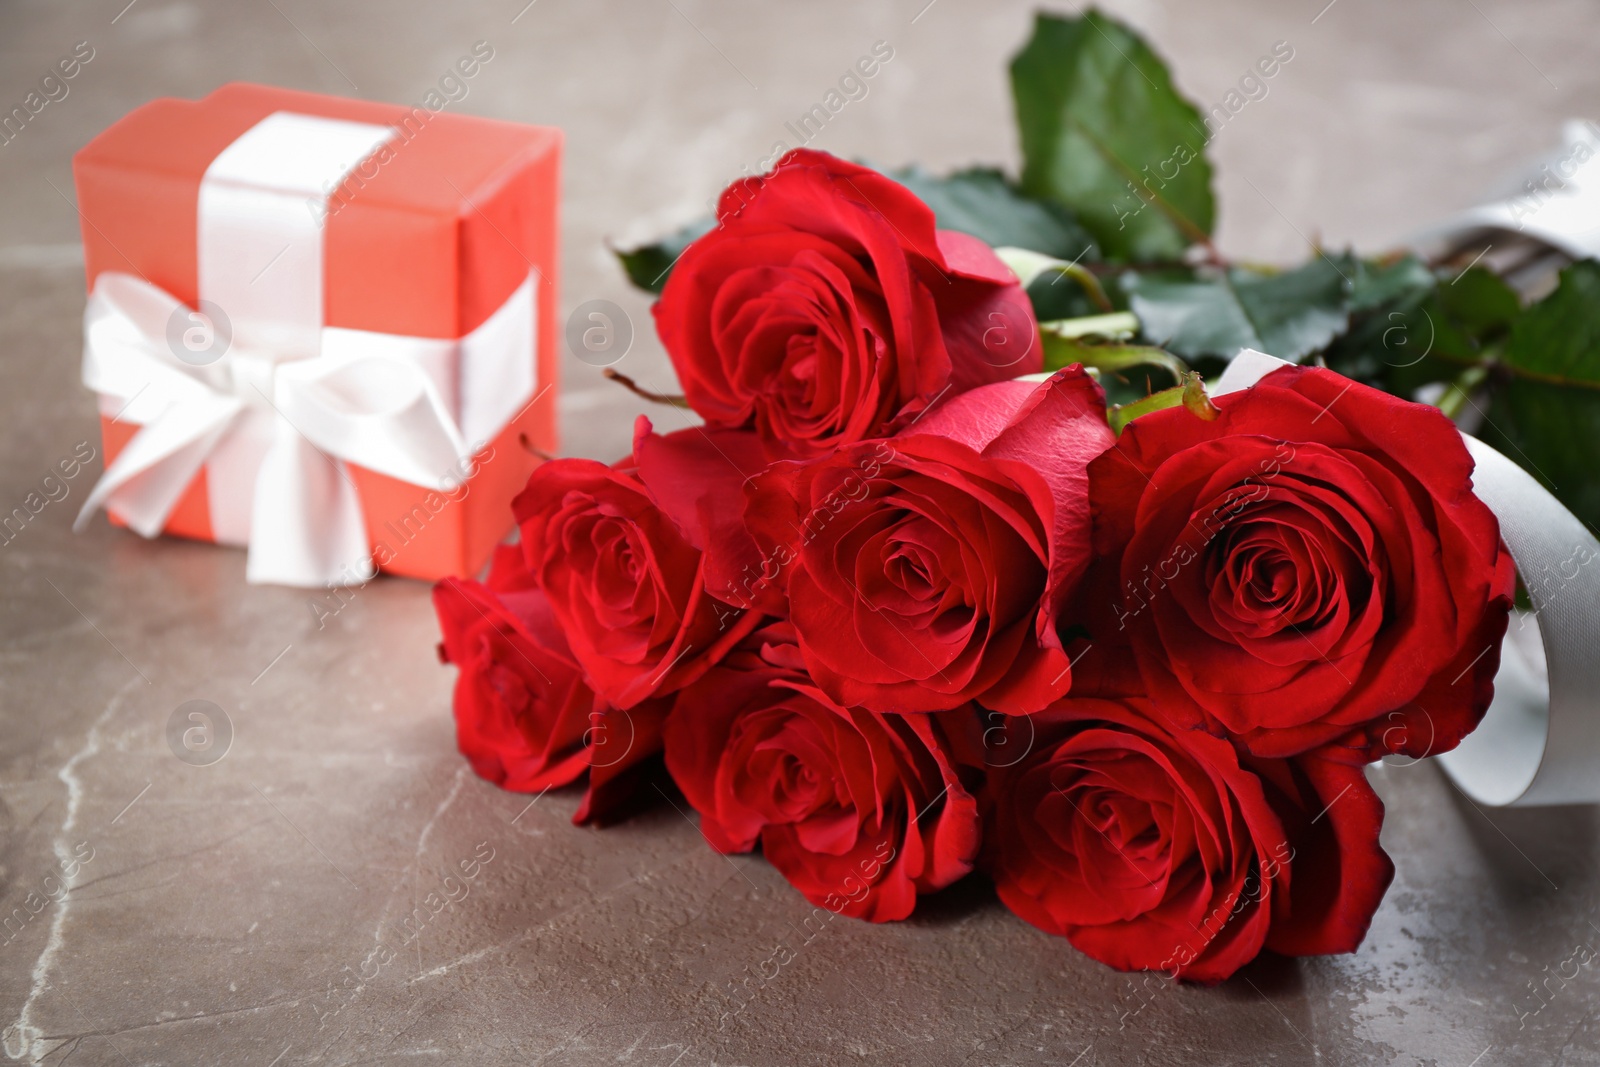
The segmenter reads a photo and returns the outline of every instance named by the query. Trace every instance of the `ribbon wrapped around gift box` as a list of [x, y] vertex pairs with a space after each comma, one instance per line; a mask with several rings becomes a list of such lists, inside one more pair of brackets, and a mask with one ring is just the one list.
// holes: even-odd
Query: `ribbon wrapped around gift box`
[[376, 570], [430, 579], [476, 573], [510, 525], [509, 501], [526, 481], [538, 451], [555, 451], [557, 216], [561, 131], [234, 83], [197, 102], [161, 99], [135, 110], [80, 150], [74, 161], [90, 295], [85, 321], [84, 381], [98, 395], [108, 468], [86, 502], [80, 525], [101, 505], [114, 521], [148, 537], [164, 533], [248, 547], [249, 581], [307, 586], [359, 583]]

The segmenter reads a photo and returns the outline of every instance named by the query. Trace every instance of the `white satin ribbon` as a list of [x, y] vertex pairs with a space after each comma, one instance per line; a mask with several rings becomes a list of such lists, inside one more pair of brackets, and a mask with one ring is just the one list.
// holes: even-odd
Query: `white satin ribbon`
[[1562, 126], [1562, 146], [1537, 160], [1522, 173], [1516, 185], [1503, 191], [1506, 198], [1475, 206], [1417, 234], [1413, 242], [1432, 256], [1464, 237], [1485, 230], [1520, 234], [1543, 242], [1576, 259], [1600, 257], [1600, 127], [1587, 120], [1569, 119]]
[[[1494, 806], [1533, 806], [1600, 802], [1600, 657], [1596, 648], [1596, 605], [1600, 603], [1600, 544], [1583, 523], [1517, 464], [1476, 438], [1462, 435], [1475, 463], [1472, 488], [1499, 520], [1501, 534], [1528, 592], [1533, 612], [1515, 612], [1502, 646], [1493, 702], [1478, 729], [1438, 761], [1456, 786], [1479, 803]], [[1221, 395], [1249, 387], [1266, 374], [1289, 363], [1259, 352], [1244, 349], [1227, 367], [1212, 395]]]
[[[436, 341], [391, 336], [364, 358], [279, 361], [233, 348], [213, 366], [191, 368], [167, 350], [165, 328], [168, 316], [186, 305], [146, 282], [126, 274], [101, 274], [86, 311], [85, 383], [111, 403], [126, 407], [122, 419], [143, 425], [93, 488], [77, 520], [79, 529], [102, 504], [111, 505], [133, 530], [149, 538], [159, 534], [181, 494], [227, 437], [266, 439], [250, 489], [247, 577], [253, 582], [317, 586], [363, 580], [369, 565], [368, 543], [360, 503], [344, 463], [351, 463], [415, 485], [450, 492], [465, 474], [472, 454], [420, 360]], [[399, 353], [413, 341], [422, 352]]]
[[313, 211], [358, 163], [394, 134], [389, 128], [279, 112], [263, 120], [222, 152], [208, 169], [200, 191], [198, 264], [200, 298], [221, 308], [231, 323], [231, 343], [217, 361], [198, 367], [178, 358], [169, 340], [169, 323], [192, 314], [185, 304], [145, 280], [113, 271], [99, 274], [85, 313], [84, 384], [101, 395], [101, 412], [141, 427], [93, 488], [75, 524], [78, 529], [104, 504], [145, 537], [158, 536], [188, 484], [206, 467], [212, 529], [218, 543], [249, 545], [247, 579], [254, 583], [325, 586], [363, 581], [372, 566], [362, 508], [346, 463], [429, 489], [452, 493], [470, 473], [471, 459], [534, 392], [534, 301], [532, 275], [480, 327], [458, 340], [413, 337], [323, 326], [321, 212]]

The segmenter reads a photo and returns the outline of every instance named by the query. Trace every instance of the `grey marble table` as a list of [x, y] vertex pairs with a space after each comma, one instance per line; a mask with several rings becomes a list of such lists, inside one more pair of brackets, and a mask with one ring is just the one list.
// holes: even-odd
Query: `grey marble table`
[[[80, 537], [68, 529], [98, 461], [0, 550], [0, 972], [4, 1055], [47, 1064], [679, 1064], [1423, 1064], [1441, 1067], [1600, 1063], [1600, 972], [1567, 962], [1599, 940], [1600, 826], [1592, 809], [1485, 813], [1452, 792], [1431, 765], [1376, 770], [1398, 875], [1361, 951], [1345, 958], [1260, 961], [1218, 989], [1183, 988], [1113, 973], [1009, 916], [976, 880], [928, 900], [912, 921], [883, 927], [838, 920], [809, 935], [798, 924], [811, 910], [759, 857], [719, 858], [684, 817], [665, 805], [606, 832], [569, 826], [577, 797], [557, 791], [532, 804], [474, 778], [456, 753], [426, 586], [400, 579], [372, 582], [329, 618], [301, 591], [246, 586], [241, 552], [176, 541], [147, 542], [98, 521]], [[658, 389], [672, 386], [643, 298], [629, 291], [604, 248], [688, 221], [880, 39], [895, 51], [867, 95], [829, 122], [817, 145], [891, 164], [1015, 163], [1004, 63], [1028, 32], [1026, 5], [962, 0], [762, 4], [696, 0], [473, 0], [379, 3], [8, 0], [0, 10], [0, 105], [7, 109], [79, 40], [95, 50], [71, 88], [0, 149], [0, 510], [9, 512], [85, 442], [98, 451], [93, 402], [76, 381], [82, 284], [70, 154], [128, 108], [158, 95], [197, 96], [232, 78], [395, 101], [417, 100], [478, 39], [496, 50], [460, 109], [567, 129], [564, 308], [606, 298], [627, 309], [639, 334], [623, 368]], [[1555, 136], [1560, 118], [1597, 111], [1599, 12], [1580, 1], [1229, 0], [1205, 4], [1109, 3], [1154, 39], [1190, 96], [1213, 104], [1278, 40], [1291, 42], [1295, 58], [1218, 136], [1220, 243], [1233, 255], [1289, 262], [1314, 239], [1374, 251], [1472, 196]], [[640, 404], [570, 359], [562, 399], [567, 454], [615, 457]], [[188, 700], [213, 701], [232, 724], [228, 755], [208, 767], [180, 762], [166, 740], [171, 714]], [[734, 1002], [727, 995], [783, 946], [794, 960]], [[444, 872], [474, 864], [468, 893], [434, 912]]]

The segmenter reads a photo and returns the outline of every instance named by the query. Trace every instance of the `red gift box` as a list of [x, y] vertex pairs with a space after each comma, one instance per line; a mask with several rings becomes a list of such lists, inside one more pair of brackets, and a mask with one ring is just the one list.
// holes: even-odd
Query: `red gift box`
[[113, 521], [140, 530], [250, 546], [250, 580], [309, 585], [363, 580], [357, 556], [386, 572], [429, 579], [476, 574], [510, 526], [509, 504], [542, 452], [556, 450], [559, 130], [234, 83], [196, 102], [162, 98], [137, 109], [86, 145], [74, 158], [89, 290], [84, 380], [99, 391], [108, 470], [85, 512], [103, 503]]

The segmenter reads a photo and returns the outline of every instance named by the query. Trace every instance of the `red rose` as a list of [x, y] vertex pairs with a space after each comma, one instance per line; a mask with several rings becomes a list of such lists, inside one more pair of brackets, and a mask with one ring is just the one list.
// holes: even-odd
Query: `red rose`
[[1318, 368], [1284, 368], [1249, 389], [1217, 398], [1218, 417], [1208, 422], [1180, 407], [1141, 416], [1090, 469], [1096, 548], [1120, 582], [1109, 617], [1095, 636], [1128, 642], [1150, 694], [1177, 725], [1229, 732], [1258, 755], [1289, 756], [1360, 730], [1370, 760], [1392, 751], [1421, 757], [1450, 749], [1479, 722], [1490, 700], [1514, 584], [1513, 561], [1501, 544], [1495, 517], [1472, 493], [1472, 462], [1454, 425], [1436, 409], [1404, 401]]
[[906, 188], [870, 169], [803, 148], [786, 154], [769, 176], [738, 182], [721, 195], [717, 228], [689, 246], [677, 263], [655, 308], [657, 327], [691, 406], [714, 428], [749, 428], [808, 453], [883, 435], [945, 395], [1040, 370], [1043, 358], [1031, 306], [1013, 273], [979, 240], [963, 234], [935, 230], [933, 212]]
[[726, 659], [680, 693], [666, 727], [666, 765], [687, 799], [701, 814], [701, 830], [714, 848], [725, 853], [749, 851], [759, 840], [765, 855], [810, 902], [840, 914], [877, 921], [898, 920], [912, 913], [918, 894], [948, 886], [971, 870], [980, 839], [976, 801], [956, 775], [940, 720], [926, 716], [901, 717], [837, 706], [806, 680], [789, 625], [777, 622], [754, 633]]
[[701, 552], [654, 502], [629, 461], [615, 468], [585, 459], [557, 459], [538, 466], [513, 504], [528, 568], [544, 592], [576, 658], [596, 691], [617, 707], [628, 708], [649, 697], [673, 692], [700, 674], [760, 621], [723, 608], [705, 594]]
[[539, 589], [537, 580], [529, 569], [520, 544], [503, 542], [496, 545], [492, 551], [489, 571], [484, 582], [488, 589], [496, 593], [523, 592]]
[[1312, 758], [1242, 764], [1231, 744], [1201, 731], [1173, 730], [1150, 714], [1148, 702], [1069, 699], [1036, 716], [1004, 722], [1012, 744], [1030, 744], [1027, 757], [992, 769], [987, 785], [984, 861], [1005, 904], [1023, 919], [1119, 970], [1149, 969], [1196, 981], [1219, 982], [1255, 957], [1263, 947], [1295, 956], [1351, 951], [1360, 943], [1394, 870], [1378, 843], [1383, 806], [1355, 765]]
[[[589, 770], [589, 789], [573, 820], [579, 823], [608, 816], [633, 790], [635, 767], [660, 752], [660, 731], [668, 701], [647, 701], [625, 712], [610, 707], [589, 689], [542, 594], [524, 589], [500, 592], [473, 581], [446, 579], [435, 586], [434, 601], [443, 636], [440, 659], [460, 667], [453, 703], [460, 749], [478, 775], [511, 791], [534, 792], [570, 783]], [[501, 554], [497, 555], [490, 582], [502, 588], [516, 577]]]
[[[749, 431], [719, 430], [696, 426], [661, 435], [655, 433], [647, 417], [637, 418], [634, 446], [640, 477], [650, 489], [653, 501], [667, 514], [695, 547], [706, 552], [724, 552], [743, 543], [734, 536], [743, 530], [746, 485], [776, 461], [793, 458], [788, 450]], [[715, 588], [708, 591], [731, 604], [739, 598]], [[707, 562], [708, 573], [723, 569], [713, 559]]]
[[836, 704], [903, 713], [945, 710], [973, 701], [1013, 715], [1034, 712], [1067, 691], [1072, 676], [1057, 628], [1059, 607], [1087, 566], [1090, 542], [1086, 463], [1112, 443], [1100, 388], [1078, 367], [1042, 383], [1010, 382], [986, 386], [944, 404], [894, 439], [856, 444], [813, 462], [778, 462], [750, 483], [745, 512], [746, 536], [715, 547], [707, 585], [718, 596], [775, 613], [788, 612], [811, 675]]

